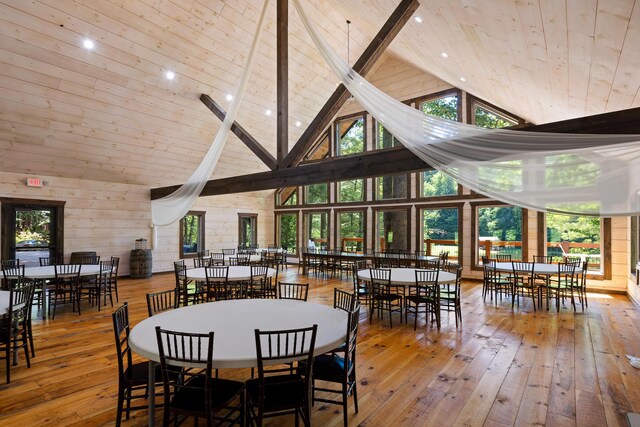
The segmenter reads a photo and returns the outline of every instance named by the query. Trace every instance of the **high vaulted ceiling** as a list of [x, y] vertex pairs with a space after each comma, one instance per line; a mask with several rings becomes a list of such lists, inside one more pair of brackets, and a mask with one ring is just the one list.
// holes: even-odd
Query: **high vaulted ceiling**
[[[0, 11], [0, 170], [4, 171], [159, 186], [182, 183], [199, 164], [220, 123], [198, 99], [203, 92], [227, 108], [226, 95], [235, 92], [264, 1], [260, 0], [1, 0]], [[535, 123], [541, 123], [640, 106], [640, 6], [632, 0], [493, 0], [489, 1], [425, 0], [416, 13], [423, 23], [411, 20], [391, 44], [387, 56], [403, 61]], [[317, 53], [290, 4], [289, 75], [290, 146], [294, 143], [336, 87], [336, 79]], [[351, 19], [351, 61], [358, 57], [400, 1], [395, 0], [302, 0], [304, 8], [335, 49], [346, 57], [346, 19]], [[271, 152], [275, 153], [276, 118], [265, 110], [276, 111], [275, 72], [275, 0], [271, 0], [266, 29], [253, 72], [237, 121]], [[214, 175], [219, 178], [267, 169], [234, 135], [229, 140]], [[82, 48], [85, 37], [96, 41], [92, 52]], [[170, 69], [177, 75], [171, 82], [163, 75]], [[384, 57], [377, 68], [384, 67]]]

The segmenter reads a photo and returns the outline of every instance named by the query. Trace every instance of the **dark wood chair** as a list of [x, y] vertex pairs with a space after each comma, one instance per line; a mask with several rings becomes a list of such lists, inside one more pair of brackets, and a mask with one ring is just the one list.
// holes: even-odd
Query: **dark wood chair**
[[30, 368], [29, 340], [29, 316], [32, 303], [34, 289], [35, 285], [32, 281], [22, 279], [18, 279], [10, 289], [8, 311], [0, 317], [0, 352], [2, 352], [6, 367], [6, 383], [10, 384], [10, 367], [17, 358], [20, 349], [24, 350], [27, 367]]
[[358, 276], [358, 271], [366, 269], [366, 261], [356, 261], [352, 266], [353, 272], [352, 270], [353, 292], [357, 297], [358, 301], [364, 301], [365, 304], [369, 304], [371, 295], [371, 287], [365, 282], [361, 280]]
[[173, 289], [145, 294], [146, 298], [149, 317], [162, 312], [178, 308], [179, 296], [177, 289]]
[[308, 283], [303, 284], [301, 283], [290, 283], [278, 282], [278, 299], [290, 299], [303, 301], [307, 301], [309, 285]]
[[100, 272], [94, 279], [81, 282], [78, 293], [78, 306], [81, 301], [83, 295], [86, 295], [92, 306], [97, 304], [99, 312], [101, 309], [102, 305], [105, 305], [108, 297], [112, 308], [113, 306], [112, 287], [112, 261], [100, 261]]
[[357, 296], [355, 293], [351, 293], [341, 290], [337, 288], [334, 288], [334, 300], [333, 307], [344, 311], [348, 312], [352, 311], [355, 307], [357, 302]]
[[6, 290], [11, 290], [15, 284], [20, 281], [24, 281], [25, 273], [25, 265], [13, 264], [15, 266], [10, 266], [7, 264], [6, 268], [3, 264], [2, 270], [3, 280], [1, 289]]
[[234, 296], [231, 291], [233, 290], [227, 287], [228, 281], [228, 273], [229, 267], [217, 265], [218, 266], [209, 266], [205, 268], [206, 285], [205, 298], [206, 301], [212, 301], [234, 299]]
[[426, 317], [427, 323], [429, 323], [429, 313], [435, 320], [439, 331], [441, 325], [440, 318], [440, 295], [438, 283], [439, 270], [415, 270], [415, 285], [409, 286], [408, 293], [405, 297], [405, 323], [407, 323], [409, 313], [414, 314], [414, 332], [417, 328], [417, 319], [420, 313], [424, 313]]
[[551, 264], [553, 261], [553, 256], [547, 255], [533, 255], [533, 262], [536, 263], [540, 263]]
[[[354, 401], [355, 413], [358, 413], [356, 363], [356, 350], [360, 309], [360, 305], [359, 303], [349, 312], [345, 340], [345, 344], [333, 352], [317, 356], [313, 363], [312, 388], [312, 401], [341, 405], [343, 409], [343, 425], [348, 427], [348, 397], [353, 395]], [[316, 392], [340, 395], [340, 400], [317, 396]], [[331, 389], [326, 383], [334, 384]], [[322, 382], [323, 386], [318, 385], [317, 382]], [[336, 383], [340, 388], [335, 388]]]
[[456, 266], [455, 273], [456, 277], [454, 283], [441, 284], [439, 287], [439, 292], [438, 299], [440, 310], [443, 311], [454, 312], [457, 329], [462, 324], [461, 301], [461, 288], [462, 266]]
[[[64, 304], [71, 303], [74, 310], [77, 305], [79, 315], [81, 312], [80, 306], [79, 302], [80, 280], [81, 265], [77, 264], [54, 264], [55, 279], [53, 284], [53, 288], [49, 287], [49, 307], [48, 311], [54, 320], [58, 304]], [[53, 312], [51, 309], [51, 304], [53, 304]]]
[[210, 252], [210, 265], [216, 266], [220, 266], [225, 265], [225, 256], [223, 252], [218, 252], [220, 253], [214, 252]]
[[369, 320], [371, 324], [373, 313], [377, 312], [378, 318], [384, 318], [384, 311], [388, 311], [390, 322], [390, 327], [392, 327], [392, 313], [397, 311], [400, 315], [400, 321], [402, 324], [403, 315], [404, 286], [391, 285], [391, 269], [370, 269], [371, 285], [372, 293]]
[[111, 261], [112, 269], [111, 284], [112, 288], [115, 293], [116, 297], [116, 302], [119, 302], [118, 289], [118, 278], [119, 264], [120, 258], [118, 257], [111, 256], [110, 261]]
[[187, 278], [187, 269], [184, 261], [174, 262], [174, 271], [176, 283], [176, 288], [180, 298], [180, 304], [184, 306], [192, 304], [196, 304], [201, 302], [201, 296], [197, 291], [197, 285], [193, 284], [192, 281]]
[[251, 274], [247, 292], [249, 298], [277, 298], [277, 290], [275, 286], [272, 286], [272, 282], [267, 278], [268, 267], [260, 265], [255, 265], [250, 267], [250, 274]]
[[[311, 426], [310, 412], [311, 402], [311, 380], [317, 325], [311, 327], [289, 330], [267, 331], [255, 330], [256, 349], [258, 365], [258, 377], [246, 381], [247, 401], [247, 414], [252, 425], [262, 426], [263, 419], [278, 416], [294, 414], [297, 426], [301, 417], [305, 426]], [[292, 359], [300, 360], [297, 370], [288, 363]], [[286, 342], [290, 345], [279, 345]]]
[[547, 285], [548, 299], [555, 298], [556, 300], [556, 308], [559, 312], [561, 300], [564, 306], [564, 298], [570, 298], [573, 310], [576, 311], [575, 297], [574, 293], [575, 287], [575, 275], [576, 265], [572, 263], [558, 263], [558, 269], [557, 276], [550, 278]]
[[213, 264], [211, 258], [206, 258], [196, 257], [198, 258], [193, 258], [194, 269], [195, 268], [204, 268], [209, 266]]
[[495, 260], [498, 262], [511, 262], [512, 260], [512, 255], [510, 254], [499, 254], [495, 255]]
[[[126, 419], [129, 419], [131, 410], [147, 410], [147, 406], [146, 402], [148, 387], [148, 361], [134, 363], [129, 342], [130, 327], [129, 322], [128, 305], [125, 301], [124, 305], [115, 310], [112, 315], [113, 326], [115, 341], [118, 364], [118, 398], [117, 405], [116, 426], [120, 426], [125, 402], [126, 402]], [[156, 385], [161, 383], [160, 367], [156, 365]], [[132, 401], [144, 399], [142, 404], [135, 406], [131, 405]]]
[[51, 256], [47, 257], [40, 257], [39, 260], [39, 265], [42, 266], [53, 266], [58, 264], [62, 264], [62, 259], [58, 256]]
[[[244, 383], [220, 378], [213, 378], [213, 368], [214, 332], [199, 334], [165, 330], [157, 326], [156, 331], [164, 393], [164, 407], [163, 426], [169, 426], [172, 414], [176, 425], [179, 417], [195, 417], [194, 425], [198, 425], [198, 419], [203, 418], [208, 426], [235, 424], [244, 425]], [[185, 365], [199, 367], [185, 368], [180, 367]]]
[[534, 274], [535, 263], [523, 262], [512, 262], [513, 273], [512, 276], [512, 310], [514, 307], [516, 299], [519, 306], [520, 296], [532, 298], [534, 311], [536, 310], [537, 301], [539, 305], [540, 288], [540, 284], [535, 281], [535, 272]]

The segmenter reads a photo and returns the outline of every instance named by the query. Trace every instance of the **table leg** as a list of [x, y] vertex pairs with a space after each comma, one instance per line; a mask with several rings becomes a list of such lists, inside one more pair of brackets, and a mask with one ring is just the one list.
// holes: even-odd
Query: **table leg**
[[155, 427], [155, 362], [150, 360], [149, 359], [148, 366], [148, 423], [149, 427]]

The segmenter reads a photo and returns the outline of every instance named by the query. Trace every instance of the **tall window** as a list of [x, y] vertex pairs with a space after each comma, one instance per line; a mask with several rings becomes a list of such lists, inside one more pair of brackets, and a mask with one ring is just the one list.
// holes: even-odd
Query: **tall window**
[[597, 217], [590, 217], [566, 215], [547, 213], [546, 218], [547, 240], [546, 248], [547, 254], [559, 257], [567, 256], [572, 257], [579, 258], [583, 261], [588, 261], [588, 271], [594, 272], [602, 272], [601, 232], [602, 228], [601, 219]]
[[315, 184], [308, 185], [304, 187], [305, 191], [305, 204], [321, 204], [328, 203], [329, 200], [328, 185], [327, 183], [321, 183]]
[[438, 255], [444, 252], [448, 253], [450, 259], [459, 259], [459, 212], [458, 208], [437, 208], [435, 209], [420, 209], [421, 238], [419, 244], [422, 251], [429, 255]]
[[639, 254], [640, 256], [640, 216], [635, 216], [630, 218], [630, 243], [631, 241], [630, 250], [630, 266], [631, 274], [636, 275], [636, 266], [640, 261]]
[[309, 212], [304, 214], [304, 238], [303, 247], [307, 248], [310, 246], [314, 246], [318, 249], [326, 249], [328, 245], [328, 239], [329, 223], [328, 212]]
[[407, 175], [405, 174], [398, 175], [378, 177], [375, 179], [376, 187], [376, 200], [401, 199], [407, 198], [409, 193]]
[[364, 116], [359, 116], [336, 121], [336, 155], [339, 156], [359, 153], [364, 151], [365, 145], [365, 128], [364, 126], [365, 120]]
[[193, 256], [197, 255], [197, 252], [205, 249], [205, 212], [201, 211], [190, 211], [180, 220], [180, 225], [181, 235], [180, 239], [181, 243], [180, 253], [181, 258]]
[[239, 214], [239, 246], [244, 248], [253, 247], [257, 247], [257, 214]]
[[364, 201], [365, 194], [364, 191], [364, 179], [354, 179], [356, 180], [337, 181], [337, 203], [355, 202], [359, 202]]
[[365, 213], [362, 209], [355, 211], [338, 211], [336, 214], [336, 225], [337, 229], [336, 244], [336, 249], [340, 249], [345, 251], [358, 252], [362, 252], [364, 249], [364, 235], [366, 222], [365, 217]]
[[478, 236], [477, 247], [477, 258], [476, 263], [479, 263], [482, 256], [494, 257], [499, 254], [506, 254], [511, 255], [511, 260], [522, 260], [522, 234], [523, 230], [522, 209], [518, 207], [510, 206], [483, 206], [477, 208], [477, 216], [476, 216]]
[[421, 173], [422, 180], [421, 181], [421, 191], [422, 197], [433, 197], [453, 195], [458, 195], [458, 184], [453, 178], [437, 170], [431, 170], [429, 171], [425, 171]]
[[281, 248], [286, 248], [289, 252], [293, 253], [297, 252], [298, 213], [281, 213], [276, 216], [278, 235], [277, 242]]
[[405, 208], [403, 209], [386, 209], [375, 212], [375, 225], [376, 235], [374, 244], [376, 251], [408, 251], [410, 235], [409, 228], [409, 210]]

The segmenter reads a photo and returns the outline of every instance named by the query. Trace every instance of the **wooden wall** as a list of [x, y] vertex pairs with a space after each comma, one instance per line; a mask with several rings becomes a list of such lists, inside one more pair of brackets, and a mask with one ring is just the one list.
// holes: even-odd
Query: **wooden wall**
[[[151, 242], [149, 188], [142, 186], [54, 177], [42, 177], [46, 184], [43, 188], [28, 188], [22, 181], [28, 175], [0, 172], [0, 196], [17, 198], [66, 201], [65, 210], [64, 252], [66, 261], [72, 251], [95, 251], [103, 257], [121, 256], [120, 274], [129, 275], [129, 255], [136, 239], [145, 237]], [[273, 242], [273, 191], [262, 192], [213, 197], [199, 199], [193, 210], [206, 210], [206, 247], [213, 249], [236, 246], [238, 239], [238, 213], [258, 213], [258, 241], [262, 246]], [[171, 270], [173, 261], [179, 258], [179, 224], [160, 228], [158, 232], [159, 246], [154, 250], [153, 271], [158, 272]]]

